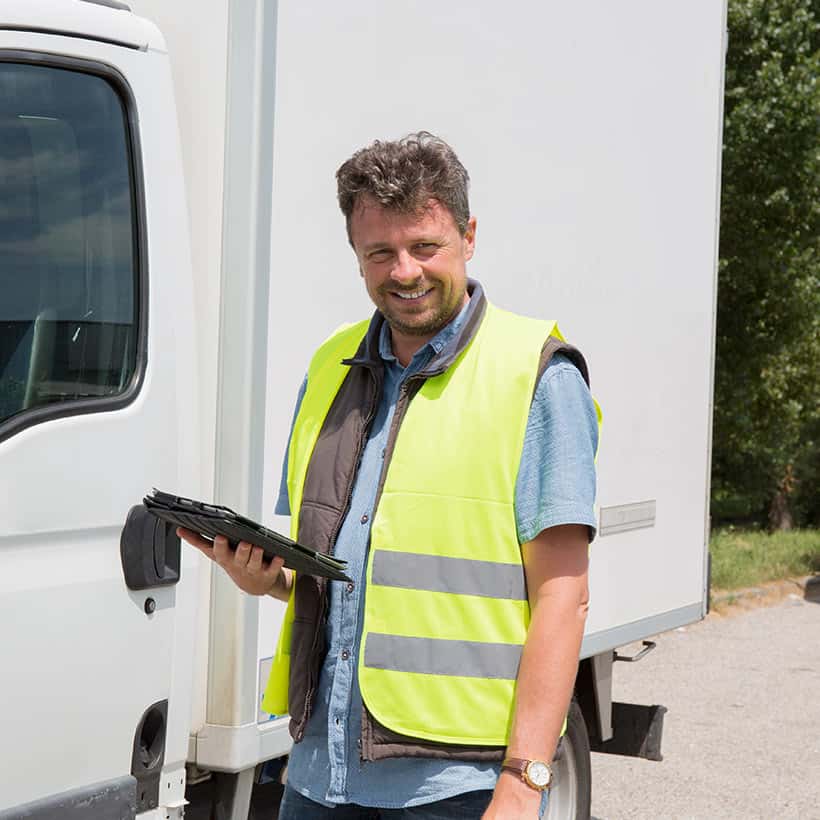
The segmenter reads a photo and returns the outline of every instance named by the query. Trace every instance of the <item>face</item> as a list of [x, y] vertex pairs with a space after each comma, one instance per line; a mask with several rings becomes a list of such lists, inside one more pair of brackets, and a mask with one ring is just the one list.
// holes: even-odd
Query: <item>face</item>
[[386, 209], [367, 197], [354, 210], [350, 223], [351, 239], [370, 298], [385, 317], [393, 331], [394, 343], [405, 341], [419, 348], [453, 318], [468, 299], [466, 289], [466, 263], [473, 256], [476, 220], [471, 218], [464, 236], [460, 233], [450, 212], [437, 201], [431, 199], [423, 214], [401, 214]]

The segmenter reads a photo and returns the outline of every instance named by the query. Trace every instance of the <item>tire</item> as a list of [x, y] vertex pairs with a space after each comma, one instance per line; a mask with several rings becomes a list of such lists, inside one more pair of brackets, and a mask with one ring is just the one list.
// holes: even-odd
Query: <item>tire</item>
[[567, 720], [567, 730], [561, 741], [558, 752], [552, 764], [554, 784], [551, 788], [546, 816], [550, 820], [590, 820], [591, 808], [591, 762], [589, 741], [583, 714], [574, 699], [571, 704]]

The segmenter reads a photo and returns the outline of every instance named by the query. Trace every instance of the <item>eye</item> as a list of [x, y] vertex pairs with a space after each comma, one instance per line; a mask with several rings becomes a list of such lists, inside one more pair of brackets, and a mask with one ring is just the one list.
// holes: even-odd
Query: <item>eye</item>
[[390, 255], [390, 251], [387, 249], [377, 249], [368, 253], [368, 259], [377, 262], [386, 260]]
[[433, 252], [437, 249], [438, 245], [433, 242], [422, 242], [416, 244], [415, 248], [423, 253], [428, 253]]

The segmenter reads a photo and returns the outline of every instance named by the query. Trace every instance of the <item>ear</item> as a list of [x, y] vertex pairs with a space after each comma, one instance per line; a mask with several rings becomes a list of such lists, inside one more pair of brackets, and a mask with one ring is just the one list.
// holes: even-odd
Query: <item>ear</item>
[[464, 236], [463, 237], [463, 245], [465, 261], [469, 261], [472, 257], [474, 253], [477, 222], [475, 217], [472, 215], [468, 221]]

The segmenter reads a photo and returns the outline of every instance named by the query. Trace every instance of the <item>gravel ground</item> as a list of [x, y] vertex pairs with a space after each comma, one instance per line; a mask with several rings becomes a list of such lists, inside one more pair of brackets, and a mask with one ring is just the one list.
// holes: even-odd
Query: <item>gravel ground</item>
[[593, 816], [599, 820], [651, 820], [764, 818], [768, 820], [820, 820], [820, 605], [793, 593], [774, 605], [708, 617], [703, 622], [659, 636], [657, 648], [638, 664], [615, 663], [613, 699], [642, 704], [663, 703], [669, 710], [665, 718], [662, 763], [598, 754], [593, 755]]

